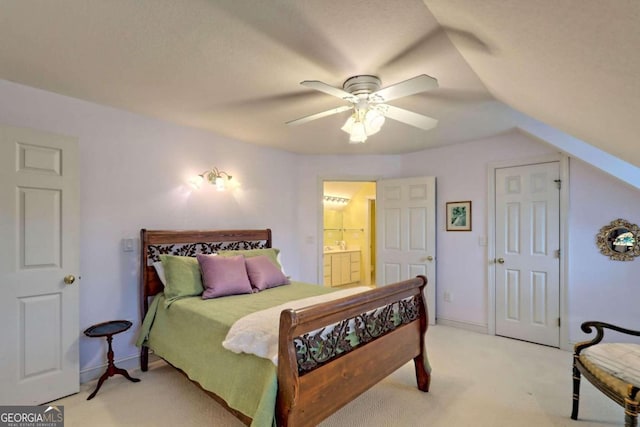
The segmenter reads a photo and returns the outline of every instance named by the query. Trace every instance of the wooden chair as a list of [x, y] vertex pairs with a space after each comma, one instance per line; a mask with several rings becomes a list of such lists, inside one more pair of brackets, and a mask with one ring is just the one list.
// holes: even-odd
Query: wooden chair
[[637, 427], [637, 419], [640, 402], [640, 380], [626, 375], [623, 368], [614, 375], [610, 370], [606, 370], [607, 357], [611, 355], [611, 350], [615, 348], [623, 350], [629, 355], [623, 359], [614, 355], [611, 359], [619, 368], [634, 367], [636, 371], [640, 370], [640, 344], [598, 344], [602, 341], [604, 334], [604, 329], [608, 329], [632, 336], [640, 336], [640, 331], [630, 330], [606, 323], [594, 321], [587, 321], [580, 326], [585, 333], [591, 333], [594, 327], [597, 334], [593, 340], [578, 343], [574, 346], [573, 369], [573, 405], [571, 418], [577, 420], [578, 415], [580, 384], [581, 374], [598, 389], [625, 409], [625, 427]]

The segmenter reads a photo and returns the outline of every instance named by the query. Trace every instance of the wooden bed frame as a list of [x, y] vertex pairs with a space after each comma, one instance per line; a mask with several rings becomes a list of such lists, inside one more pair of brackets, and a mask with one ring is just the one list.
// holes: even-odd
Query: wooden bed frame
[[[418, 277], [345, 298], [296, 310], [286, 310], [281, 313], [280, 321], [278, 365], [277, 369], [278, 391], [276, 406], [276, 418], [279, 426], [313, 426], [335, 412], [409, 361], [414, 360], [417, 384], [421, 391], [428, 392], [430, 383], [430, 373], [425, 367], [425, 337], [428, 321], [424, 292], [427, 281], [423, 275]], [[156, 231], [141, 229], [141, 307], [143, 320], [148, 310], [150, 297], [162, 291], [163, 287], [151, 263], [161, 252], [194, 256], [199, 252], [206, 253], [229, 249], [271, 248], [272, 242], [271, 230], [171, 231]], [[323, 339], [317, 330], [327, 326], [335, 326], [334, 331], [342, 330], [338, 326], [348, 323], [364, 325], [357, 333], [361, 344], [350, 348], [348, 341], [334, 333]], [[298, 350], [310, 343], [317, 343], [320, 338], [324, 347], [334, 350], [321, 355], [309, 350], [303, 358]], [[248, 426], [253, 420], [229, 407], [223, 399], [211, 392], [205, 391]], [[148, 347], [141, 348], [141, 370], [148, 370]], [[400, 325], [388, 321], [392, 309], [400, 320]]]

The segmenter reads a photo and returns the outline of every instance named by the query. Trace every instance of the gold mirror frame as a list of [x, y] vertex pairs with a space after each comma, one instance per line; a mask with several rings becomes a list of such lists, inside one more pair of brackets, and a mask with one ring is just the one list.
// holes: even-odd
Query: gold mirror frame
[[[609, 257], [611, 260], [624, 261], [631, 261], [636, 257], [640, 256], [640, 246], [639, 242], [640, 234], [640, 229], [636, 224], [632, 224], [625, 220], [621, 219], [613, 220], [609, 225], [602, 227], [596, 237], [596, 243], [602, 254]], [[617, 251], [613, 246], [613, 240], [619, 235], [621, 231], [627, 232], [631, 232], [634, 240], [632, 245], [627, 245], [624, 252]]]

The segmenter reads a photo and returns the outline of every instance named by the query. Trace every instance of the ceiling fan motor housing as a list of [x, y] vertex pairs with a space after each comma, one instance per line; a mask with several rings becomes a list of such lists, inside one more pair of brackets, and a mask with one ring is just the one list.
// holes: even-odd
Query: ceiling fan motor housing
[[381, 80], [377, 77], [372, 75], [360, 75], [351, 77], [344, 82], [343, 87], [344, 90], [356, 96], [360, 97], [364, 95], [365, 97], [374, 92], [380, 89], [381, 84]]

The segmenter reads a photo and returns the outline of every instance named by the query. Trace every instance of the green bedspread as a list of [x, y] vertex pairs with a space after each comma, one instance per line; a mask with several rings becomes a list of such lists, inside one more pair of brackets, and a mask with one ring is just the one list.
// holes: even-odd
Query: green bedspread
[[245, 315], [290, 301], [327, 293], [333, 290], [317, 285], [293, 282], [293, 284], [270, 289], [254, 294], [231, 296], [206, 300], [196, 297], [183, 298], [164, 308], [164, 294], [158, 294], [154, 299], [143, 323], [137, 345], [145, 344], [158, 355], [186, 373], [193, 380], [224, 399], [228, 405], [253, 419], [252, 426], [271, 426], [275, 424], [275, 406], [277, 391], [277, 369], [269, 360], [246, 354], [237, 354], [223, 348], [221, 344], [232, 324]]

